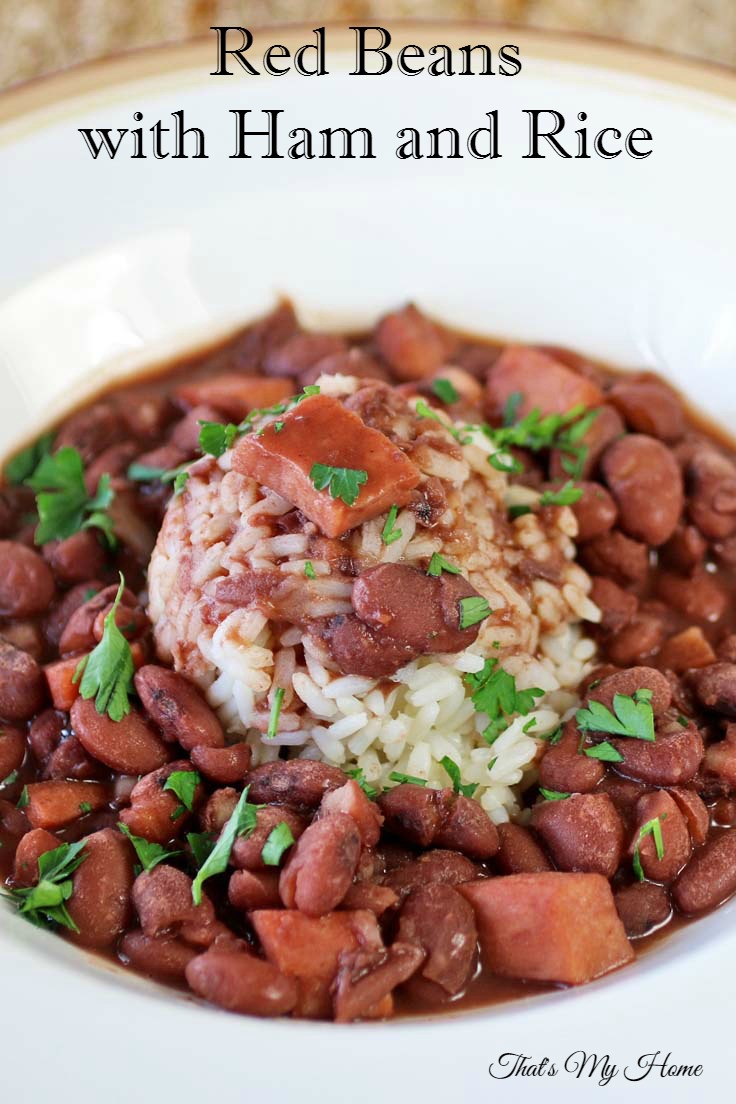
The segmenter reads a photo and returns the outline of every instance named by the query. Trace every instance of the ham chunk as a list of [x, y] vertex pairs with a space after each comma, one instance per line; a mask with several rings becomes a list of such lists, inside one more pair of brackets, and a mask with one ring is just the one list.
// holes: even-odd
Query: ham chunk
[[634, 953], [617, 912], [609, 882], [600, 874], [545, 872], [503, 876], [457, 886], [474, 907], [485, 964], [494, 972], [509, 977], [574, 985], [587, 982], [633, 960]]
[[[336, 399], [322, 394], [304, 399], [278, 422], [272, 423], [261, 433], [243, 437], [234, 451], [233, 468], [254, 479], [296, 506], [329, 537], [334, 538], [387, 511], [393, 505], [404, 506], [420, 479], [419, 469], [380, 432], [366, 426], [357, 415], [348, 410]], [[330, 488], [317, 491], [310, 474], [317, 464], [365, 473], [368, 478], [359, 485], [356, 499], [351, 506], [340, 497], [332, 497]]]
[[587, 408], [598, 406], [603, 396], [597, 385], [540, 350], [524, 346], [508, 346], [490, 370], [487, 381], [487, 394], [488, 414], [497, 421], [503, 416], [505, 405], [514, 393], [523, 395], [515, 416], [520, 419], [536, 408], [542, 415], [566, 413], [579, 404]]
[[226, 373], [205, 379], [188, 382], [177, 389], [177, 396], [189, 406], [209, 405], [234, 421], [239, 422], [255, 409], [269, 408], [294, 395], [295, 385], [291, 379], [272, 379], [235, 373]]

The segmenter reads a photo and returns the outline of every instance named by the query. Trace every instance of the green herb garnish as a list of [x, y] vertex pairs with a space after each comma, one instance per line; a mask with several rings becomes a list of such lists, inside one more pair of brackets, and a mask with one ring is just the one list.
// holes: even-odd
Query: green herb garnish
[[272, 739], [278, 734], [278, 724], [281, 712], [285, 690], [283, 687], [277, 687], [274, 693], [267, 732], [267, 738]]
[[584, 753], [587, 757], [606, 762], [622, 762], [624, 757], [614, 746], [607, 741], [602, 742], [584, 750]]
[[270, 833], [262, 849], [261, 856], [265, 866], [278, 866], [284, 854], [295, 842], [292, 832], [288, 824], [282, 821], [275, 826]]
[[460, 614], [460, 620], [459, 625], [460, 629], [466, 629], [484, 620], [493, 613], [486, 599], [480, 596], [474, 596], [461, 599], [459, 600]]
[[71, 876], [86, 858], [84, 851], [86, 841], [82, 840], [72, 844], [64, 843], [38, 857], [39, 879], [35, 887], [11, 889], [8, 893], [17, 906], [20, 914], [33, 923], [41, 927], [59, 925], [75, 932], [79, 929], [66, 909], [66, 902], [72, 897], [73, 887]]
[[238, 838], [251, 834], [256, 827], [257, 806], [248, 803], [247, 799], [249, 787], [245, 787], [233, 812], [223, 828], [217, 841], [201, 866], [192, 884], [192, 898], [195, 905], [200, 905], [202, 900], [202, 886], [205, 880], [224, 871], [227, 867], [233, 845]]
[[425, 401], [421, 399], [417, 401], [415, 409], [419, 417], [433, 420], [453, 436], [457, 442], [464, 445], [470, 443], [472, 439], [467, 433], [463, 433], [452, 425], [447, 423], [437, 412], [431, 409]]
[[32, 476], [43, 459], [49, 455], [54, 441], [55, 434], [53, 431], [43, 435], [30, 445], [13, 456], [6, 464], [4, 470], [4, 475], [8, 483], [15, 486], [22, 484]]
[[144, 871], [149, 871], [162, 862], [170, 858], [178, 856], [182, 853], [177, 850], [168, 851], [157, 843], [153, 843], [142, 837], [134, 835], [124, 823], [119, 822], [117, 827], [128, 839], [134, 848], [140, 863]]
[[16, 804], [16, 808], [21, 810], [27, 807], [29, 803], [30, 799], [27, 785], [24, 785], [19, 798]]
[[310, 473], [310, 479], [317, 490], [327, 490], [333, 499], [340, 498], [347, 506], [353, 506], [358, 496], [360, 487], [368, 481], [368, 475], [366, 471], [316, 463], [312, 467]]
[[447, 404], [452, 404], [458, 402], [460, 397], [455, 387], [450, 380], [440, 378], [433, 381], [431, 387], [433, 394], [443, 402]]
[[173, 792], [187, 810], [192, 811], [196, 788], [202, 782], [201, 777], [195, 769], [190, 771], [173, 771], [166, 780], [162, 790]]
[[496, 470], [500, 472], [512, 474], [519, 474], [524, 470], [521, 461], [509, 453], [496, 452], [488, 455], [488, 463]]
[[664, 857], [665, 851], [662, 833], [661, 821], [667, 818], [665, 813], [645, 823], [640, 829], [634, 850], [632, 863], [634, 871], [639, 881], [645, 881], [645, 876], [640, 857], [640, 848], [645, 838], [649, 835], [653, 836], [658, 861]]
[[551, 490], [547, 490], [543, 492], [539, 500], [541, 506], [562, 506], [571, 505], [578, 501], [582, 496], [583, 492], [581, 488], [575, 486], [572, 480], [568, 480], [562, 487], [555, 491]]
[[232, 445], [240, 429], [237, 425], [230, 423], [224, 425], [214, 422], [200, 421], [199, 445], [202, 452], [217, 458], [221, 457]]
[[84, 801], [79, 804], [79, 810], [82, 815], [88, 815], [92, 810], [92, 805], [88, 802]]
[[118, 722], [131, 711], [130, 696], [133, 691], [134, 663], [130, 645], [116, 623], [116, 614], [125, 586], [124, 576], [120, 573], [120, 584], [112, 608], [105, 618], [102, 638], [92, 652], [81, 660], [73, 676], [73, 683], [80, 683], [80, 695], [85, 700], [94, 698], [98, 714], [108, 714], [111, 720]]
[[461, 774], [459, 766], [448, 756], [444, 756], [440, 761], [441, 764], [450, 778], [455, 792], [465, 797], [472, 798], [478, 787], [477, 784], [463, 784], [461, 778]]
[[392, 771], [388, 776], [390, 781], [401, 783], [408, 783], [426, 787], [428, 783], [426, 779], [423, 779], [397, 771]]
[[395, 528], [395, 524], [398, 514], [398, 505], [392, 505], [388, 513], [387, 519], [382, 531], [382, 540], [385, 545], [390, 545], [401, 538], [403, 533], [401, 528]]
[[362, 768], [353, 768], [345, 772], [348, 777], [354, 779], [369, 799], [375, 799], [379, 791], [366, 781]]
[[602, 732], [616, 736], [627, 737], [654, 742], [655, 736], [653, 711], [650, 703], [651, 690], [639, 690], [631, 697], [617, 693], [613, 699], [613, 713], [605, 705], [590, 699], [587, 707], [576, 712], [576, 721], [581, 731]]
[[461, 574], [461, 569], [455, 566], [438, 553], [433, 553], [430, 559], [426, 574], [433, 577], [439, 577], [443, 571], [453, 575], [457, 575]]
[[316, 578], [316, 573], [314, 568], [312, 562], [308, 560], [305, 564], [304, 570], [304, 574], [307, 578], [312, 580]]
[[481, 672], [465, 675], [465, 681], [472, 691], [471, 698], [476, 711], [487, 714], [490, 722], [483, 733], [485, 741], [491, 745], [505, 729], [513, 716], [517, 714], [525, 716], [535, 708], [535, 699], [544, 696], [544, 691], [538, 687], [518, 691], [514, 677], [504, 670], [495, 658], [486, 660]]
[[546, 801], [558, 801], [566, 799], [570, 797], [571, 793], [562, 792], [551, 790], [541, 787], [539, 787], [539, 792]]
[[67, 539], [83, 529], [96, 528], [101, 531], [110, 547], [115, 545], [113, 522], [107, 511], [115, 498], [109, 474], [102, 474], [95, 495], [89, 496], [85, 484], [82, 458], [76, 449], [67, 447], [59, 450], [56, 454], [43, 456], [32, 476], [25, 481], [35, 491], [39, 522], [35, 536], [36, 545], [43, 545], [51, 541]]
[[508, 513], [511, 520], [533, 513], [532, 508], [528, 505], [519, 504], [521, 505], [513, 505], [508, 508]]
[[186, 838], [194, 857], [198, 869], [203, 865], [211, 853], [214, 847], [216, 838], [214, 834], [210, 832], [204, 832], [200, 833], [188, 833]]

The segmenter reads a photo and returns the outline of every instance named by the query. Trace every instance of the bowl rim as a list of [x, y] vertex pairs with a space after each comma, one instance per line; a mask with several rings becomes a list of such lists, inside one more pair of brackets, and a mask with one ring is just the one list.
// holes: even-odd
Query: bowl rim
[[[736, 100], [736, 68], [723, 63], [587, 32], [556, 30], [490, 20], [395, 19], [382, 21], [397, 30], [425, 40], [439, 32], [449, 37], [480, 30], [508, 36], [529, 57], [616, 71], [673, 84], [701, 92]], [[211, 54], [212, 38], [200, 35], [183, 40], [143, 46], [96, 58], [14, 84], [0, 92], [0, 125], [15, 122], [28, 115], [89, 93], [110, 89], [130, 81], [170, 75], [182, 70], [201, 69]], [[260, 22], [249, 28], [253, 34], [253, 46], [267, 45], [275, 32], [287, 47], [312, 29], [316, 20], [281, 24]], [[328, 49], [343, 53], [351, 42], [350, 27], [331, 19], [320, 24], [329, 32]]]

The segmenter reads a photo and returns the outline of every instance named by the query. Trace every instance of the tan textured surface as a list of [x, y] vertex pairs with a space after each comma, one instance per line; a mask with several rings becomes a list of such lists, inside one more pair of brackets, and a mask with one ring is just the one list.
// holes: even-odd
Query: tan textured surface
[[207, 34], [212, 23], [251, 25], [305, 21], [316, 27], [324, 22], [380, 21], [387, 23], [400, 18], [461, 18], [506, 21], [532, 26], [592, 33], [687, 54], [736, 66], [736, 0], [393, 0], [323, 0], [317, 3], [304, 0], [87, 0], [0, 0], [0, 87], [82, 61], [103, 57], [127, 49]]

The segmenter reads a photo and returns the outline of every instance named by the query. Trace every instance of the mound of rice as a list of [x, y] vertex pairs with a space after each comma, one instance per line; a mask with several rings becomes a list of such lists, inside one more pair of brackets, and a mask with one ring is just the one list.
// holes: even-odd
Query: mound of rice
[[[418, 658], [387, 679], [342, 675], [319, 636], [302, 627], [307, 619], [351, 613], [352, 577], [318, 554], [321, 545], [310, 523], [294, 528], [282, 523], [294, 506], [231, 468], [232, 452], [194, 463], [183, 493], [171, 501], [148, 571], [151, 614], [159, 656], [200, 685], [230, 734], [253, 745], [255, 763], [274, 760], [288, 747], [291, 754], [362, 770], [368, 783], [390, 786], [389, 774], [399, 771], [443, 787], [450, 783], [440, 761], [446, 755], [458, 764], [464, 782], [477, 783], [476, 797], [496, 823], [518, 813], [517, 793], [532, 779], [541, 737], [553, 731], [577, 705], [575, 689], [593, 661], [596, 646], [582, 634], [581, 620], [596, 621], [600, 615], [588, 596], [591, 580], [575, 562], [576, 519], [568, 507], [552, 507], [508, 521], [508, 506], [535, 502], [538, 494], [487, 463], [493, 444], [477, 429], [454, 441], [441, 422], [417, 418], [407, 403], [408, 417], [393, 422], [392, 433], [412, 435], [412, 459], [435, 488], [441, 483], [445, 505], [439, 526], [424, 527], [410, 508], [401, 510], [396, 522], [403, 536], [388, 546], [380, 539], [386, 516], [365, 523], [343, 539], [350, 559], [361, 570], [383, 561], [425, 564], [436, 551], [458, 566], [495, 613], [483, 623], [475, 644], [462, 653]], [[475, 711], [463, 676], [480, 671], [488, 657], [497, 657], [521, 689], [542, 688], [534, 713], [515, 718], [490, 747], [481, 736], [489, 718]], [[271, 620], [256, 608], [233, 608], [217, 599], [219, 581], [266, 569], [296, 578], [302, 610], [299, 624]], [[365, 384], [349, 377], [331, 376], [318, 380], [322, 392], [345, 398]], [[277, 736], [266, 736], [276, 688], [285, 689]], [[313, 564], [315, 579], [304, 577], [307, 560]]]

